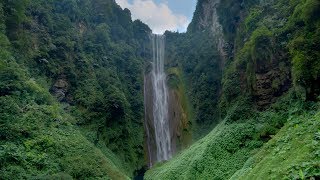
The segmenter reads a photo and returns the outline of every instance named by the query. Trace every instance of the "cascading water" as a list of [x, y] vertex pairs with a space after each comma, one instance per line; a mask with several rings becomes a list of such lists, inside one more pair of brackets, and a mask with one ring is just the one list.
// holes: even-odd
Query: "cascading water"
[[[153, 121], [150, 123], [146, 122], [147, 142], [148, 146], [148, 150], [150, 165], [151, 167], [153, 161], [158, 162], [170, 159], [172, 155], [172, 150], [171, 145], [169, 121], [168, 110], [168, 91], [166, 81], [166, 74], [164, 70], [164, 59], [165, 39], [165, 35], [151, 35], [152, 52], [153, 54], [152, 69], [149, 75], [149, 84], [147, 81], [145, 76], [145, 110], [147, 115], [149, 111], [153, 111], [149, 118]], [[156, 148], [156, 153], [150, 152], [152, 148], [151, 140], [155, 142]], [[154, 154], [157, 158], [150, 157]], [[151, 133], [155, 137], [149, 137]], [[149, 132], [153, 128], [154, 132]], [[150, 127], [147, 126], [154, 126]]]

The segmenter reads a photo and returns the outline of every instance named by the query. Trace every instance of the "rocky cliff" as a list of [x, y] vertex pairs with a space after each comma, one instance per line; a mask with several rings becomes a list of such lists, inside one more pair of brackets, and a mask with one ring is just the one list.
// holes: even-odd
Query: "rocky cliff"
[[[197, 9], [194, 15], [193, 20], [188, 29], [188, 33], [194, 33], [208, 31], [212, 34], [210, 40], [215, 42], [213, 48], [217, 49], [221, 57], [220, 62], [220, 69], [225, 75], [222, 84], [233, 78], [234, 74], [238, 74], [237, 80], [241, 87], [241, 93], [250, 93], [259, 109], [264, 109], [274, 102], [280, 96], [290, 88], [292, 83], [290, 68], [286, 68], [290, 65], [285, 50], [276, 44], [276, 40], [274, 36], [267, 36], [268, 32], [254, 39], [250, 39], [251, 32], [246, 32], [248, 27], [242, 23], [245, 19], [249, 12], [249, 9], [258, 3], [253, 1], [233, 2], [229, 1], [221, 2], [217, 0], [212, 1], [200, 0], [197, 5]], [[223, 94], [225, 90], [223, 86], [220, 90], [222, 98], [226, 94]], [[250, 47], [255, 54], [248, 53]], [[241, 64], [247, 61], [247, 65]]]
[[192, 21], [188, 28], [188, 32], [191, 33], [191, 32], [204, 31], [209, 30], [213, 37], [211, 40], [214, 41], [216, 47], [223, 58], [226, 58], [226, 53], [225, 48], [227, 45], [224, 36], [223, 32], [223, 28], [219, 20], [218, 11], [220, 0], [213, 0], [211, 1], [199, 1], [196, 8], [196, 13], [195, 11], [193, 19]]
[[[169, 47], [168, 52], [168, 69], [173, 68], [181, 69], [183, 75], [194, 118], [194, 126], [202, 127], [194, 130], [194, 134], [205, 131], [205, 127], [215, 126], [211, 132], [168, 162], [159, 165], [146, 173], [145, 179], [297, 179], [305, 178], [316, 179], [319, 175], [318, 165], [320, 161], [317, 133], [319, 126], [319, 99], [320, 91], [319, 87], [320, 73], [319, 63], [320, 17], [320, 4], [318, 0], [277, 0], [269, 1], [247, 0], [199, 0], [195, 14], [186, 34], [167, 33]], [[222, 36], [224, 41], [222, 54], [218, 41]]]
[[[170, 133], [171, 146], [172, 154], [175, 155], [179, 151], [185, 148], [191, 144], [192, 138], [191, 116], [188, 105], [182, 82], [179, 80], [178, 84], [172, 85], [173, 79], [178, 80], [176, 79], [180, 77], [172, 71], [169, 70], [167, 73], [168, 95], [168, 114]], [[153, 166], [157, 161], [156, 157], [157, 149], [155, 139], [154, 119], [153, 115], [154, 97], [154, 93], [152, 87], [152, 75], [150, 72], [146, 72], [144, 81], [145, 85], [144, 93], [145, 107], [145, 153], [146, 151], [145, 158], [149, 165], [149, 166]]]

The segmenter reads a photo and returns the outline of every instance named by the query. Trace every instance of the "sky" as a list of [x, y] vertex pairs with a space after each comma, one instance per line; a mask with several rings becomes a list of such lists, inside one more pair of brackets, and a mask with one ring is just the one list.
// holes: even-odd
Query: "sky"
[[174, 31], [185, 32], [189, 23], [191, 22], [193, 14], [195, 10], [197, 0], [115, 0], [122, 8], [128, 8], [131, 12], [133, 20], [139, 19], [143, 22], [147, 24], [153, 31], [153, 33], [160, 34], [165, 33], [163, 32], [167, 30]]

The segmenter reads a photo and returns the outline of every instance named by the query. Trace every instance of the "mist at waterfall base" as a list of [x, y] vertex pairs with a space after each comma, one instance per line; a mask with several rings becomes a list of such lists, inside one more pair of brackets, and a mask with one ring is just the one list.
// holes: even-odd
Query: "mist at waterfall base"
[[[152, 60], [151, 64], [152, 70], [148, 75], [144, 75], [149, 77], [149, 82], [148, 84], [145, 76], [145, 111], [147, 115], [148, 111], [152, 111], [152, 114], [150, 115], [151, 123], [146, 123], [146, 127], [147, 143], [149, 163], [149, 167], [153, 167], [152, 166], [154, 162], [161, 162], [170, 159], [172, 156], [172, 149], [170, 130], [169, 124], [168, 105], [168, 90], [166, 82], [166, 74], [164, 70], [165, 44], [165, 36], [163, 35], [152, 34], [150, 37], [152, 49]], [[151, 140], [155, 144], [156, 148], [152, 148]], [[147, 98], [151, 96], [148, 94], [152, 94], [148, 103]], [[150, 152], [155, 150], [157, 152]], [[151, 134], [153, 135], [151, 138]]]

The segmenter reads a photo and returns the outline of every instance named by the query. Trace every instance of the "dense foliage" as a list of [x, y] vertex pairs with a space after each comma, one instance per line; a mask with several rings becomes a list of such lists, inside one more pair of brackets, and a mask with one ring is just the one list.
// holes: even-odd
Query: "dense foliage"
[[[189, 100], [193, 106], [192, 110], [195, 115], [196, 125], [210, 124], [214, 125], [221, 121], [209, 134], [181, 153], [168, 162], [159, 164], [154, 168], [147, 172], [146, 179], [259, 179], [296, 179], [315, 178], [319, 177], [319, 106], [318, 102], [320, 93], [319, 88], [319, 31], [320, 27], [319, 12], [319, 0], [279, 0], [269, 1], [247, 0], [231, 0], [217, 1], [199, 0], [193, 19], [186, 34], [167, 33], [168, 41], [170, 45], [168, 63], [168, 67], [180, 68], [186, 77], [184, 82], [189, 89]], [[225, 42], [222, 48], [218, 43], [222, 35]], [[223, 35], [219, 34], [219, 23], [222, 27]], [[200, 133], [204, 131], [202, 127]]]
[[7, 179], [14, 178], [29, 178], [50, 176], [82, 179], [87, 177], [121, 179], [125, 179], [133, 174], [134, 170], [144, 165], [143, 120], [143, 81], [142, 74], [145, 55], [144, 51], [150, 29], [139, 21], [131, 22], [131, 14], [127, 9], [123, 10], [112, 0], [94, 0], [32, 1], [22, 0], [12, 1], [2, 0], [0, 4], [0, 102], [0, 157], [1, 161], [0, 170], [1, 178]]
[[[235, 37], [229, 40], [233, 45], [234, 57], [229, 57], [225, 75], [223, 82], [223, 92], [228, 92], [228, 94], [223, 94], [223, 99], [222, 103], [226, 104], [231, 103], [231, 99], [235, 99], [245, 93], [252, 95], [259, 106], [259, 99], [256, 95], [264, 92], [259, 91], [259, 80], [258, 75], [267, 75], [269, 71], [272, 88], [271, 96], [278, 96], [282, 94], [284, 89], [288, 89], [288, 86], [293, 86], [296, 90], [304, 99], [311, 100], [316, 100], [319, 95], [319, 64], [318, 43], [319, 39], [317, 34], [319, 30], [319, 3], [316, 1], [290, 1], [278, 0], [273, 2], [263, 2], [250, 4], [249, 9], [245, 8], [239, 13], [234, 15], [243, 17], [239, 23]], [[236, 88], [232, 90], [227, 88], [239, 82], [245, 84], [241, 91]], [[226, 19], [225, 15], [221, 14], [220, 19]], [[220, 6], [225, 6], [222, 2]], [[236, 78], [234, 74], [239, 74]], [[293, 85], [290, 84], [293, 80]]]
[[[196, 134], [203, 135], [211, 130], [212, 126], [218, 123], [211, 120], [215, 119], [219, 117], [219, 113], [217, 110], [218, 100], [218, 96], [220, 88], [221, 75], [220, 66], [220, 59], [217, 50], [213, 49], [215, 43], [209, 38], [213, 37], [208, 33], [180, 34], [178, 33], [166, 32], [167, 43], [166, 47], [167, 61], [167, 68], [177, 68], [181, 70], [182, 81], [178, 82], [185, 85], [187, 90], [186, 91], [187, 96], [192, 108], [191, 109], [192, 117], [194, 124]], [[202, 129], [202, 133], [197, 133], [201, 129]]]
[[[247, 0], [199, 0], [194, 16], [187, 33], [166, 32], [166, 66], [169, 87], [178, 94], [184, 117], [181, 137], [186, 136], [188, 143], [181, 141], [181, 148], [189, 144], [191, 133], [197, 138], [209, 134], [168, 162], [158, 165], [146, 173], [146, 179], [251, 179], [268, 177], [272, 179], [288, 178], [293, 179], [319, 177], [319, 106], [320, 84], [320, 2], [316, 0], [277, 0], [269, 1]], [[139, 20], [132, 22], [129, 9], [122, 9], [112, 0], [0, 0], [0, 179], [128, 179], [134, 175], [134, 171], [144, 166], [143, 93], [143, 74], [150, 67], [144, 67], [145, 61], [150, 57], [148, 40], [151, 30]], [[195, 128], [190, 133], [190, 125]]]
[[[221, 117], [225, 117], [230, 107], [240, 103], [244, 117], [251, 113], [246, 110], [254, 109], [263, 110], [273, 103], [293, 86], [303, 99], [316, 100], [319, 95], [319, 69], [318, 64], [319, 55], [317, 47], [319, 26], [318, 13], [317, 9], [320, 4], [315, 1], [288, 1], [280, 0], [269, 2], [261, 2], [253, 0], [247, 1], [237, 1], [229, 0], [218, 3], [215, 1], [199, 0], [193, 19], [188, 28], [188, 32], [183, 34], [166, 32], [167, 40], [167, 68], [179, 68], [182, 72], [189, 99], [192, 106], [192, 111], [195, 127], [206, 133], [203, 129], [209, 130], [220, 121]], [[223, 34], [219, 34], [217, 23], [221, 24]], [[224, 38], [225, 44], [221, 48], [220, 35]], [[216, 12], [207, 8], [217, 8]], [[215, 22], [217, 18], [219, 22]]]
[[[318, 136], [320, 126], [318, 105], [305, 104], [295, 100], [294, 97], [288, 95], [265, 112], [261, 112], [256, 114], [249, 119], [237, 119], [242, 122], [234, 122], [230, 123], [229, 119], [235, 112], [230, 111], [227, 118], [217, 126], [206, 136], [168, 162], [160, 164], [148, 171], [145, 177], [147, 179], [237, 179], [295, 179], [320, 176], [320, 172], [318, 167], [320, 159], [318, 146], [319, 140]], [[289, 121], [280, 131], [274, 129], [280, 121]], [[261, 146], [271, 138], [273, 139], [263, 146]], [[288, 103], [290, 106], [285, 107]], [[276, 132], [278, 134], [273, 136]]]

